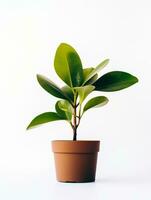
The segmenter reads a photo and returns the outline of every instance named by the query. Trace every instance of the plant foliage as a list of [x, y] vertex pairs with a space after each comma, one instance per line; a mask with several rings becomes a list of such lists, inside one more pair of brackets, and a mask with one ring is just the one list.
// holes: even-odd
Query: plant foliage
[[66, 120], [71, 126], [73, 130], [73, 140], [77, 140], [77, 129], [80, 123], [81, 118], [86, 111], [92, 108], [97, 108], [106, 105], [109, 101], [107, 97], [103, 96], [97, 96], [92, 98], [85, 102], [87, 97], [94, 91], [113, 92], [127, 88], [138, 82], [138, 79], [134, 76], [126, 72], [118, 71], [113, 71], [105, 74], [99, 77], [99, 72], [109, 63], [109, 59], [105, 59], [97, 67], [83, 68], [81, 60], [78, 54], [74, 48], [68, 44], [61, 43], [56, 51], [54, 62], [54, 67], [57, 74], [65, 84], [63, 87], [59, 87], [49, 79], [42, 75], [37, 75], [37, 79], [42, 88], [55, 97], [61, 99], [56, 102], [55, 109], [56, 112], [46, 112], [39, 115], [33, 119], [26, 129], [28, 129], [50, 122], [60, 120]]

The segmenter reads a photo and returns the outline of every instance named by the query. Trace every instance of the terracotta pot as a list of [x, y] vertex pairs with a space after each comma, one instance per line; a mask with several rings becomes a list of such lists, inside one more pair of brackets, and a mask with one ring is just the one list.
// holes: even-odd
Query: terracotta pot
[[55, 140], [57, 141], [52, 141], [52, 149], [54, 153], [56, 172], [56, 176], [58, 181], [63, 182], [91, 182], [95, 181], [95, 177], [97, 160], [97, 156], [99, 149], [100, 141], [77, 141], [59, 140]]

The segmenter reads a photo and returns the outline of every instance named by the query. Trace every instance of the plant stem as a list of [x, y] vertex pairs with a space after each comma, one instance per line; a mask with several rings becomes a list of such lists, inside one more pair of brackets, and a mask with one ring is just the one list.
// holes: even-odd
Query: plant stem
[[77, 139], [77, 115], [76, 117], [77, 113], [77, 93], [75, 92], [74, 96], [74, 100], [73, 113], [73, 127], [72, 125], [73, 131], [73, 141], [76, 141]]
[[76, 104], [74, 107], [73, 120], [73, 141], [76, 141], [77, 139], [77, 121], [76, 117], [77, 119], [76, 114]]
[[74, 128], [73, 131], [73, 141], [76, 141], [77, 139], [77, 128]]

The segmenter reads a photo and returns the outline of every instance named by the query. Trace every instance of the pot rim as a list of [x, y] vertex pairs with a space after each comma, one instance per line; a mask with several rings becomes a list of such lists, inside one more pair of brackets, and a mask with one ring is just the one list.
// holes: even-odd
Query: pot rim
[[79, 140], [75, 141], [69, 140], [54, 140], [50, 143], [52, 144], [52, 149], [54, 153], [94, 153], [99, 151], [100, 141], [98, 140]]
[[50, 142], [75, 142], [73, 143], [78, 142], [102, 142], [99, 140], [74, 140], [76, 141], [72, 140], [53, 140]]

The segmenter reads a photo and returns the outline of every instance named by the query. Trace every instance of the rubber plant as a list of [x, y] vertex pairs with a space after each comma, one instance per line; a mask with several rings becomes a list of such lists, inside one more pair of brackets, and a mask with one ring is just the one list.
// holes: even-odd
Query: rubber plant
[[109, 59], [103, 60], [100, 64], [95, 67], [83, 68], [81, 60], [78, 54], [73, 47], [67, 44], [63, 43], [59, 45], [56, 51], [54, 62], [54, 67], [57, 74], [65, 84], [63, 87], [59, 87], [53, 82], [44, 76], [38, 74], [37, 79], [42, 88], [55, 97], [59, 98], [55, 105], [55, 112], [46, 112], [41, 114], [34, 118], [28, 126], [27, 129], [29, 129], [45, 123], [60, 120], [64, 120], [68, 122], [71, 126], [73, 131], [73, 140], [56, 140], [52, 141], [52, 149], [54, 153], [57, 180], [61, 182], [91, 182], [95, 181], [95, 177], [97, 161], [97, 156], [99, 151], [100, 145], [100, 141], [89, 140], [77, 140], [77, 130], [80, 124], [82, 116], [90, 109], [100, 107], [108, 103], [108, 98], [104, 96], [100, 95], [94, 97], [87, 100], [86, 99], [91, 93], [95, 91], [101, 92], [112, 92], [124, 89], [138, 82], [138, 79], [134, 76], [126, 72], [120, 71], [113, 71], [100, 76], [99, 73], [109, 62]]
[[42, 88], [52, 95], [60, 99], [56, 102], [55, 107], [55, 112], [46, 112], [39, 115], [33, 119], [26, 129], [28, 129], [50, 122], [60, 120], [64, 120], [68, 122], [71, 126], [73, 131], [73, 140], [76, 141], [77, 139], [77, 129], [80, 123], [82, 117], [89, 109], [94, 108], [100, 107], [106, 105], [109, 101], [107, 97], [100, 95], [92, 98], [85, 103], [85, 99], [94, 91], [103, 92], [113, 92], [121, 90], [129, 87], [138, 82], [137, 78], [129, 73], [121, 71], [112, 71], [105, 74], [99, 77], [99, 72], [109, 63], [109, 59], [105, 59], [99, 64], [95, 67], [83, 68], [81, 60], [78, 54], [74, 48], [68, 44], [62, 42], [57, 49], [54, 60], [54, 67], [57, 74], [65, 84], [62, 88], [58, 87], [54, 82], [42, 75], [37, 74], [37, 79]]

